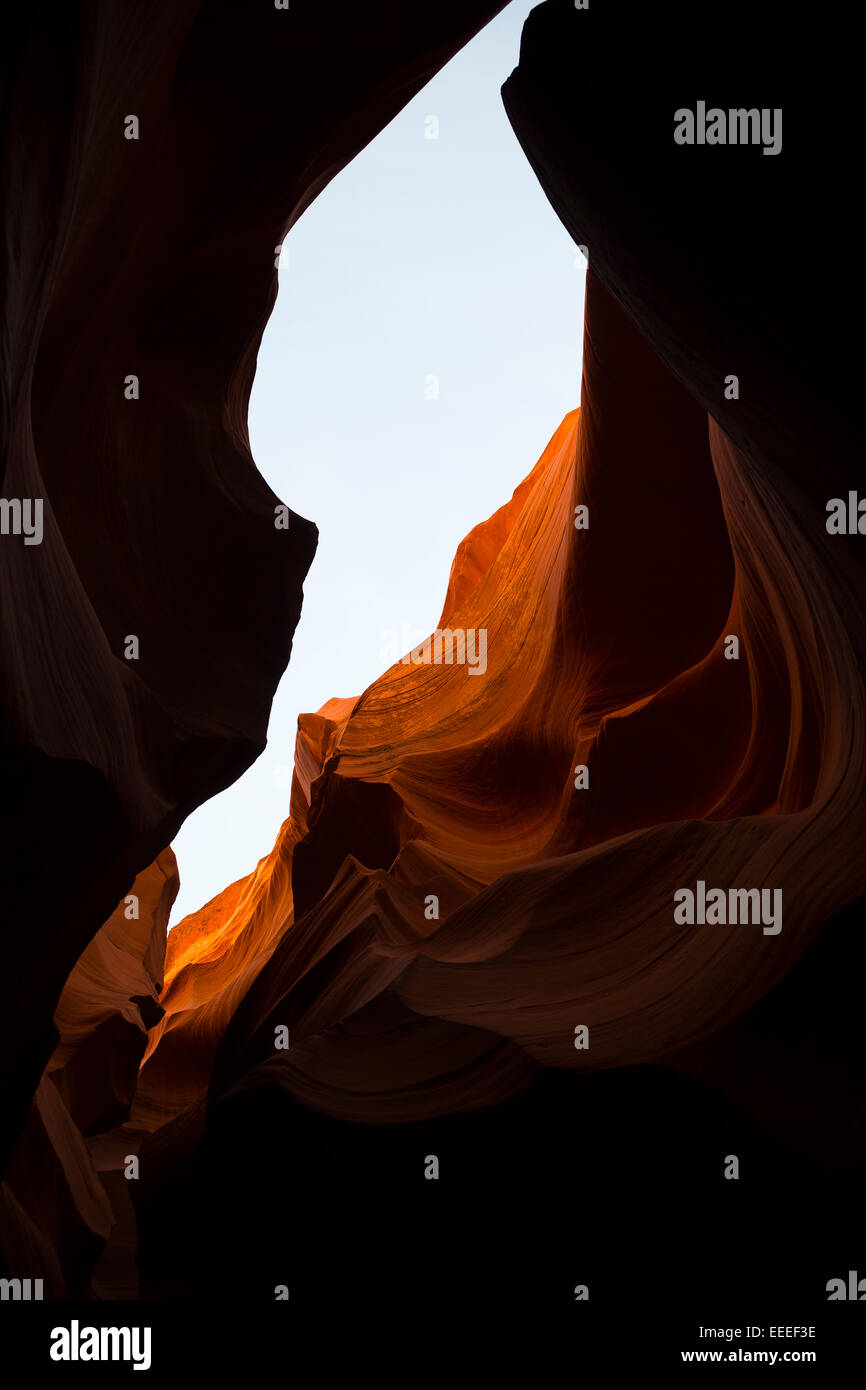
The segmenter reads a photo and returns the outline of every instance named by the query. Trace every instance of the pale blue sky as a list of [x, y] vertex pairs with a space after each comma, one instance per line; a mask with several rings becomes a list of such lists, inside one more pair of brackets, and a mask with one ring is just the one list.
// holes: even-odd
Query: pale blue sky
[[[191, 815], [174, 842], [182, 880], [172, 924], [245, 874], [268, 852], [287, 813], [297, 718], [335, 696], [357, 696], [391, 663], [381, 644], [388, 628], [411, 633], [402, 651], [436, 628], [453, 555], [463, 536], [505, 502], [534, 465], [564, 415], [579, 403], [584, 277], [582, 260], [540, 189], [505, 116], [499, 89], [518, 61], [521, 27], [535, 0], [514, 1], [478, 35], [327, 188], [290, 233], [281, 259], [279, 296], [260, 351], [250, 410], [251, 445], [257, 466], [280, 498], [319, 526], [319, 545], [305, 588], [292, 659], [275, 698], [266, 752], [239, 781]], [[425, 138], [429, 115], [439, 121], [439, 139]], [[438, 377], [438, 399], [429, 397], [431, 376]]]

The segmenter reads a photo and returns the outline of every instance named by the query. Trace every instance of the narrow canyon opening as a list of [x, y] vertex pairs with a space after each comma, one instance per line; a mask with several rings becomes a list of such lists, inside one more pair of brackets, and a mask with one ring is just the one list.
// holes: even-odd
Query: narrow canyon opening
[[499, 89], [517, 62], [521, 31], [533, 0], [520, 0], [492, 20], [323, 191], [288, 234], [279, 257], [279, 294], [261, 345], [249, 412], [252, 458], [276, 494], [319, 527], [318, 549], [307, 579], [291, 660], [274, 699], [266, 751], [236, 783], [194, 811], [173, 841], [181, 882], [169, 927], [251, 871], [272, 846], [288, 812], [298, 714], [314, 712], [333, 697], [356, 697], [395, 660], [436, 628], [457, 547], [466, 535], [501, 506], [528, 474], [566, 413], [579, 405], [585, 261], [547, 202], [506, 117]]

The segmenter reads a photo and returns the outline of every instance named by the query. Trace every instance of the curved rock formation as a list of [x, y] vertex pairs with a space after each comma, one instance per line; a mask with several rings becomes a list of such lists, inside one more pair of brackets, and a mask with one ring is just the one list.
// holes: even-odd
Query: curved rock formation
[[[279, 245], [288, 228], [327, 183], [502, 4], [504, 0], [446, 0], [433, 15], [401, 5], [251, 6], [229, 0], [187, 0], [169, 7], [72, 4], [48, 23], [37, 12], [10, 14], [2, 48], [4, 213], [2, 314], [3, 498], [31, 510], [4, 522], [0, 545], [3, 641], [4, 796], [13, 826], [4, 841], [4, 964], [20, 987], [3, 1009], [0, 1042], [4, 1159], [15, 1140], [56, 1038], [50, 1019], [69, 970], [134, 879], [168, 843], [190, 810], [234, 780], [262, 750], [273, 691], [287, 662], [316, 534], [313, 525], [285, 510], [254, 468], [245, 418], [258, 344], [275, 298]], [[52, 845], [54, 874], [44, 873], [45, 844]]]
[[[136, 1151], [137, 1141], [121, 1133], [110, 1147], [102, 1137], [127, 1121], [149, 1032], [163, 1014], [157, 999], [162, 988], [167, 924], [179, 883], [174, 853], [169, 849], [135, 879], [131, 890], [80, 957], [60, 997], [54, 1019], [60, 1038], [43, 1075], [22, 1138], [17, 1145], [0, 1191], [0, 1246], [11, 1271], [26, 1271], [25, 1277], [43, 1279], [48, 1297], [84, 1296], [88, 1292], [92, 1270], [121, 1214], [130, 1222], [134, 1240], [135, 1225], [122, 1171], [127, 1153]], [[102, 1162], [109, 1147], [109, 1163]]]
[[[144, 1237], [139, 1256], [149, 1294], [194, 1293], [206, 1269], [177, 1244], [175, 1226], [198, 1211], [195, 1243], [218, 1268], [251, 1267], [260, 1298], [287, 1269], [312, 1305], [338, 1288], [321, 1244], [376, 1240], [375, 1201], [410, 1200], [406, 1168], [444, 1150], [476, 1183], [426, 1228], [426, 1242], [482, 1211], [485, 1269], [536, 1267], [538, 1234], [525, 1229], [505, 1246], [495, 1204], [509, 1199], [491, 1178], [503, 1154], [518, 1155], [525, 1188], [537, 1195], [550, 1178], [551, 1152], [575, 1144], [562, 1114], [623, 1130], [597, 1093], [552, 1087], [548, 1069], [580, 1076], [653, 1066], [713, 1084], [788, 1146], [788, 1176], [773, 1169], [735, 1218], [742, 1239], [760, 1216], [796, 1289], [805, 1259], [786, 1226], [765, 1214], [766, 1191], [807, 1180], [809, 1161], [834, 1169], [838, 1203], [847, 1201], [843, 1172], [866, 1154], [862, 1108], [850, 1106], [863, 1046], [838, 1018], [830, 979], [840, 960], [859, 960], [842, 909], [863, 897], [863, 696], [854, 629], [842, 619], [812, 536], [800, 529], [787, 502], [674, 378], [592, 274], [588, 276], [583, 405], [564, 421], [513, 500], [466, 538], [455, 559], [439, 629], [487, 631], [487, 672], [474, 676], [467, 665], [399, 662], [361, 696], [300, 719], [291, 819], [256, 873], [177, 927], [176, 975], [139, 1082], [143, 1179], [134, 1196]], [[708, 885], [782, 891], [779, 924], [698, 925], [676, 920], [674, 894], [702, 879]], [[285, 1183], [329, 1194], [333, 1225], [278, 1211]], [[656, 1078], [624, 1091], [633, 1114], [653, 1096], [652, 1126], [673, 1102]], [[757, 1148], [733, 1110], [707, 1146]], [[208, 1217], [229, 1183], [244, 1191], [214, 1237]], [[554, 1165], [550, 1220], [569, 1177]], [[457, 1276], [446, 1254], [431, 1264], [453, 1289]], [[686, 1091], [678, 1103], [699, 1116], [702, 1102]], [[574, 528], [578, 507], [589, 507], [589, 528]], [[645, 1208], [635, 1218], [660, 1239]], [[568, 1277], [554, 1256], [550, 1281]], [[813, 943], [835, 917], [825, 948]]]
[[[864, 1046], [852, 1022], [864, 890], [866, 581], [856, 539], [827, 532], [824, 501], [852, 489], [857, 409], [836, 343], [838, 302], [805, 305], [790, 294], [797, 253], [785, 239], [823, 144], [800, 120], [785, 128], [800, 154], [676, 147], [671, 116], [694, 96], [694, 72], [675, 47], [692, 9], [546, 3], [532, 13], [505, 105], [552, 203], [589, 256], [582, 397], [513, 498], [459, 547], [437, 631], [473, 635], [473, 658], [439, 663], [425, 643], [360, 695], [300, 718], [290, 813], [270, 856], [160, 942], [174, 871], [165, 854], [138, 879], [149, 911], [130, 923], [119, 906], [72, 971], [55, 1016], [60, 1034], [12, 1163], [0, 1213], [6, 1261], [29, 1259], [59, 1293], [192, 1297], [244, 1271], [246, 1293], [268, 1300], [285, 1281], [309, 1307], [340, 1294], [343, 1252], [379, 1253], [381, 1268], [362, 1260], [377, 1312], [419, 1277], [459, 1298], [559, 1297], [581, 1264], [621, 1291], [621, 1248], [653, 1251], [652, 1276], [667, 1289], [707, 1255], [763, 1232], [770, 1256], [738, 1275], [740, 1291], [821, 1289], [866, 1147], [863, 1109], [852, 1104]], [[144, 43], [131, 69], [153, 78], [140, 104], [159, 148], [141, 146], [141, 188], [166, 185], [164, 206], [143, 216], [111, 281], [83, 334], [107, 346], [102, 368], [59, 361], [76, 285], [93, 288], [106, 236], [137, 209], [131, 185], [55, 252], [55, 322], [46, 308], [38, 359], [8, 399], [40, 402], [38, 438], [17, 424], [25, 465], [42, 470], [70, 536], [46, 532], [47, 596], [72, 607], [61, 640], [82, 657], [64, 705], [38, 603], [13, 615], [25, 663], [12, 667], [11, 694], [42, 673], [28, 716], [38, 757], [27, 813], [55, 782], [78, 793], [91, 848], [78, 858], [75, 834], [59, 850], [75, 895], [88, 872], [100, 886], [52, 931], [18, 947], [23, 961], [53, 942], [49, 968], [21, 999], [45, 1048], [44, 1008], [108, 885], [120, 900], [134, 859], [260, 744], [267, 704], [286, 649], [310, 537], [296, 523], [249, 569], [244, 542], [269, 527], [273, 500], [249, 462], [243, 422], [256, 341], [273, 292], [273, 270], [259, 258], [341, 163], [494, 6], [440, 8], [436, 38], [425, 37], [428, 15], [348, 16], [343, 32], [304, 15], [289, 42], [260, 11], [249, 22], [260, 59], [213, 118], [209, 156], [195, 142], [203, 101], [238, 64], [228, 4], [164, 20], [178, 64], [157, 81]], [[93, 417], [93, 396], [134, 346], [160, 394], [182, 510], [166, 523], [141, 461], [155, 452], [152, 422], [137, 437], [121, 403]], [[771, 56], [761, 31], [737, 68], [740, 6], [699, 70], [711, 100], [734, 71], [748, 101]], [[757, 922], [708, 924], [677, 913], [678, 894], [698, 887], [767, 892], [773, 914]], [[95, 542], [130, 505], [143, 519], [132, 562], [115, 587], [96, 563]], [[727, 1152], [748, 1154], [752, 1172], [737, 1201], [704, 1201], [696, 1227], [689, 1203]], [[59, 464], [76, 419], [100, 459], [92, 513]], [[196, 580], [206, 553], [233, 587], [218, 645], [204, 641], [214, 601]], [[150, 654], [133, 677], [108, 642], [139, 621]], [[297, 73], [288, 175], [274, 94]], [[186, 584], [190, 607], [156, 606], [161, 631], [145, 626], [147, 582], [158, 597]], [[92, 729], [76, 693], [82, 680], [103, 701]], [[816, 174], [833, 232], [832, 158]], [[34, 1044], [15, 1073], [20, 1101], [41, 1052]], [[69, 139], [88, 178], [87, 142], [74, 122]], [[189, 622], [200, 625], [176, 662], [171, 640]], [[213, 528], [181, 544], [193, 510]], [[109, 113], [128, 104], [103, 73]], [[424, 1255], [407, 1262], [401, 1220]], [[225, 298], [211, 295], [212, 270], [229, 277]], [[802, 352], [816, 342], [824, 355], [807, 374]], [[51, 1203], [40, 1194], [39, 1165], [50, 1168]], [[149, 293], [132, 295], [136, 256]], [[422, 1183], [434, 1159], [449, 1183]], [[128, 819], [99, 836], [119, 803]], [[130, 1153], [141, 1180], [122, 1177]]]
[[[132, 1195], [139, 1213], [138, 1252], [150, 1294], [189, 1295], [195, 1272], [184, 1273], [171, 1213], [204, 1200], [191, 1175], [226, 1163], [226, 1134], [275, 1112], [276, 1096], [345, 1124], [410, 1130], [538, 1094], [539, 1067], [588, 1072], [653, 1063], [696, 1078], [709, 1077], [788, 1141], [815, 1150], [809, 1120], [822, 1113], [819, 1149], [843, 1162], [864, 1154], [863, 1120], [822, 1100], [840, 1071], [838, 1057], [814, 1056], [791, 1104], [788, 1062], [799, 1052], [800, 1015], [777, 1010], [770, 1049], [749, 1014], [789, 976], [825, 924], [863, 893], [861, 725], [862, 693], [851, 641], [814, 566], [796, 563], [798, 538], [782, 499], [757, 482], [745, 459], [667, 370], [592, 274], [588, 277], [583, 406], [567, 417], [513, 500], [469, 535], [456, 555], [439, 629], [486, 631], [487, 670], [423, 661], [424, 644], [355, 700], [339, 700], [300, 720], [290, 818], [258, 870], [178, 925], [169, 936], [159, 1022], [154, 1020], [134, 1095], [126, 1086], [127, 1122], [111, 1134], [72, 1112], [92, 1141], [78, 1146], [103, 1205], [75, 1196], [80, 1222], [98, 1236], [111, 1189], [118, 1222], [92, 1286], [109, 1295], [135, 1287]], [[63, 1037], [42, 1088], [64, 1067], [63, 1096], [74, 1094], [73, 1067], [106, 1054], [105, 1006], [116, 1026], [140, 998], [135, 954], [115, 996], [90, 998], [85, 983], [113, 940], [110, 922], [73, 973], [57, 1014]], [[678, 923], [673, 893], [696, 882], [782, 891], [785, 915], [779, 931]], [[156, 936], [140, 925], [128, 944], [151, 952], [150, 980], [160, 973]], [[143, 1182], [130, 1191], [120, 1174], [130, 1152], [139, 1154]], [[747, 1036], [751, 1068], [730, 1066]], [[574, 1046], [578, 1026], [589, 1029], [589, 1049]], [[741, 643], [738, 661], [724, 655], [731, 636]], [[579, 508], [588, 508], [589, 527], [575, 528]]]
[[[252, 876], [175, 930], [177, 967], [141, 1078], [140, 1095], [149, 1097], [152, 1075], [173, 1076], [184, 1104], [204, 1096], [216, 1043], [224, 1035], [209, 1084], [211, 1103], [232, 1086], [281, 1085], [305, 1104], [339, 1118], [382, 1123], [425, 1118], [503, 1100], [535, 1074], [531, 1064], [595, 1068], [658, 1061], [735, 1021], [787, 974], [825, 923], [866, 888], [856, 849], [863, 835], [861, 702], [852, 644], [824, 590], [803, 577], [783, 499], [758, 487], [745, 459], [670, 374], [591, 275], [588, 281], [583, 407], [565, 420], [513, 501], [471, 534], [458, 551], [439, 628], [487, 631], [487, 672], [475, 679], [467, 665], [396, 664], [353, 705], [301, 719], [292, 812], [273, 853]], [[782, 889], [784, 929], [703, 927], [676, 923], [673, 893], [701, 878], [709, 885]], [[590, 1027], [590, 1051], [575, 1050], [574, 1028]], [[575, 507], [589, 507], [589, 529], [574, 529]], [[291, 1048], [274, 1051], [278, 1026], [289, 1028]], [[574, 789], [579, 765], [588, 767], [588, 789]], [[731, 635], [741, 644], [738, 661], [724, 656]], [[438, 921], [424, 910], [436, 897]]]

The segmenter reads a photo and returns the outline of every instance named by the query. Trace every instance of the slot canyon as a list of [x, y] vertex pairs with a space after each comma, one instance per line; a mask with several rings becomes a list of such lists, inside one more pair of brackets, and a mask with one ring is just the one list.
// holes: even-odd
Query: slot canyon
[[[439, 631], [485, 633], [485, 670], [456, 661], [396, 661], [365, 689], [301, 715], [283, 827], [254, 869], [166, 931], [182, 868], [171, 846], [186, 817], [238, 778], [265, 749], [269, 714], [316, 563], [317, 528], [268, 487], [251, 454], [246, 416], [260, 342], [278, 292], [274, 252], [323, 189], [505, 5], [494, 0], [270, 5], [212, 1], [81, 3], [13, 15], [3, 44], [3, 497], [44, 499], [42, 543], [0, 537], [4, 797], [0, 1249], [4, 1277], [42, 1279], [45, 1300], [198, 1300], [219, 1289], [264, 1302], [285, 1285], [293, 1306], [464, 1307], [573, 1303], [575, 1285], [622, 1305], [638, 1281], [661, 1304], [693, 1276], [721, 1299], [730, 1286], [818, 1303], [863, 1250], [862, 912], [866, 881], [866, 538], [828, 530], [827, 504], [863, 484], [858, 352], [844, 340], [857, 316], [859, 257], [843, 159], [856, 84], [833, 28], [783, 24], [783, 5], [730, 3], [710, 42], [691, 5], [544, 0], [528, 16], [515, 71], [502, 73], [504, 111], [547, 200], [588, 261], [580, 404], [550, 425], [514, 494], [464, 538], [443, 581]], [[711, 104], [786, 108], [782, 149], [681, 147], [672, 113], [706, 95]], [[783, 894], [781, 929], [677, 921], [673, 895], [698, 883]], [[831, 111], [790, 94], [796, 72], [834, 71], [837, 104]], [[722, 1181], [726, 1155], [740, 1154], [743, 1181]], [[127, 372], [141, 383], [134, 410], [122, 390]]]

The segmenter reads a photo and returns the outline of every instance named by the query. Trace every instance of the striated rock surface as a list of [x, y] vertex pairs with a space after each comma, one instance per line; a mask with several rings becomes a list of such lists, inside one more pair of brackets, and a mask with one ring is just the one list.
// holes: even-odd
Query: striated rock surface
[[[439, 629], [486, 631], [486, 671], [416, 659], [395, 664], [357, 700], [337, 700], [300, 719], [289, 820], [258, 869], [173, 929], [167, 941], [159, 1019], [137, 1039], [141, 1070], [120, 1127], [103, 1126], [77, 1146], [41, 1121], [54, 1152], [84, 1165], [66, 1178], [99, 1296], [193, 1297], [214, 1269], [247, 1261], [263, 1297], [269, 1281], [289, 1276], [314, 1300], [334, 1293], [319, 1222], [280, 1205], [286, 1181], [330, 1192], [334, 1241], [373, 1239], [369, 1193], [405, 1192], [404, 1166], [444, 1149], [474, 1176], [454, 1208], [430, 1218], [440, 1232], [477, 1210], [491, 1262], [518, 1258], [503, 1246], [494, 1213], [507, 1194], [489, 1176], [499, 1151], [520, 1153], [524, 1183], [544, 1189], [553, 1149], [574, 1144], [567, 1116], [610, 1125], [611, 1092], [562, 1089], [621, 1071], [628, 1103], [609, 1140], [650, 1104], [656, 1119], [685, 1104], [700, 1117], [705, 1100], [664, 1086], [713, 1086], [801, 1158], [841, 1172], [864, 1157], [863, 1113], [845, 1104], [861, 1053], [821, 981], [852, 948], [844, 909], [863, 897], [862, 692], [853, 641], [787, 507], [661, 361], [593, 274], [588, 275], [583, 393], [512, 500], [465, 539], [455, 558]], [[156, 937], [142, 922], [126, 937], [116, 912], [74, 971], [57, 1013], [62, 1040], [43, 1083], [70, 1096], [75, 1059], [88, 1047], [105, 1061], [104, 1003], [117, 1025], [145, 1019], [161, 969]], [[696, 883], [782, 890], [782, 929], [678, 923], [673, 894]], [[124, 991], [91, 997], [87, 983], [111, 945], [128, 951]], [[141, 1181], [127, 1185], [121, 1173], [130, 1152], [139, 1156]], [[522, 1226], [514, 1248], [528, 1258], [537, 1236]], [[814, 1038], [804, 1066], [803, 1009]], [[574, 1046], [578, 1026], [589, 1029], [589, 1048]], [[745, 1123], [732, 1109], [723, 1138]], [[638, 1091], [627, 1078], [655, 1067]], [[579, 507], [588, 507], [589, 527], [574, 527]], [[724, 655], [731, 636], [740, 642], [738, 660]], [[47, 1248], [74, 1249], [54, 1231]]]
[[[513, 500], [466, 539], [455, 560], [440, 628], [487, 631], [487, 671], [473, 676], [466, 665], [396, 664], [357, 701], [301, 718], [291, 818], [257, 872], [174, 930], [173, 979], [161, 999], [168, 1016], [154, 1031], [138, 1094], [172, 1075], [183, 1102], [267, 1083], [334, 1117], [370, 1123], [405, 1122], [496, 1103], [528, 1084], [537, 1064], [585, 1069], [657, 1062], [734, 1022], [788, 974], [825, 923], [866, 889], [857, 849], [864, 831], [860, 685], [851, 637], [825, 594], [799, 562], [783, 499], [759, 486], [746, 460], [666, 369], [590, 274], [582, 409], [567, 417]], [[782, 889], [785, 921], [777, 934], [754, 925], [697, 929], [674, 921], [673, 892], [701, 878], [713, 885]], [[590, 1051], [574, 1049], [574, 1027], [590, 1028]], [[572, 520], [577, 506], [589, 506], [590, 527], [576, 531]], [[289, 1051], [274, 1050], [275, 1027], [290, 1031]], [[574, 772], [587, 766], [589, 788], [576, 791]], [[731, 635], [741, 644], [738, 661], [724, 656]], [[436, 898], [438, 921], [424, 908]]]
[[[174, 853], [168, 848], [143, 872], [79, 959], [62, 993], [53, 1019], [60, 1037], [41, 1080], [23, 1135], [12, 1156], [0, 1192], [0, 1246], [11, 1270], [26, 1270], [26, 1277], [44, 1279], [47, 1297], [85, 1297], [90, 1287], [90, 1276], [121, 1213], [135, 1226], [122, 1169], [127, 1155], [136, 1152], [139, 1138], [117, 1129], [127, 1122], [149, 1033], [163, 1013], [159, 1004], [169, 913], [180, 883]], [[134, 1239], [125, 1277], [134, 1266]], [[103, 1163], [107, 1146], [111, 1151], [110, 1165]], [[137, 1292], [137, 1280], [132, 1277], [131, 1292]]]
[[[856, 538], [827, 534], [824, 501], [855, 486], [857, 413], [838, 343], [839, 296], [791, 297], [799, 251], [789, 236], [810, 170], [834, 246], [845, 249], [819, 130], [785, 126], [795, 158], [726, 148], [714, 166], [673, 145], [672, 112], [695, 96], [688, 7], [575, 6], [547, 0], [529, 18], [519, 68], [504, 89], [510, 118], [554, 206], [589, 256], [582, 397], [511, 500], [467, 537], [455, 558], [439, 628], [486, 633], [485, 668], [401, 660], [359, 697], [300, 718], [289, 820], [256, 870], [174, 928], [162, 959], [156, 926], [171, 897], [172, 864], [163, 856], [140, 877], [152, 917], [125, 926], [117, 909], [74, 968], [55, 1014], [59, 1034], [11, 1164], [0, 1215], [5, 1255], [44, 1269], [58, 1295], [212, 1297], [215, 1286], [265, 1301], [284, 1283], [304, 1311], [356, 1298], [381, 1311], [441, 1295], [445, 1307], [562, 1302], [586, 1272], [617, 1308], [639, 1287], [671, 1297], [699, 1272], [704, 1307], [717, 1307], [735, 1262], [738, 1298], [821, 1299], [826, 1276], [850, 1265], [850, 1214], [866, 1159], [857, 981], [863, 965], [866, 583]], [[235, 134], [230, 102], [215, 116], [236, 199], [228, 199], [205, 162], [189, 206], [207, 212], [209, 266], [253, 249], [251, 206], [275, 207], [260, 223], [272, 239], [340, 161], [321, 131], [286, 203]], [[375, 127], [421, 77], [463, 33], [420, 44], [421, 14], [364, 54], [364, 93], [345, 86], [368, 19], [301, 52], [304, 70], [333, 47], [338, 110]], [[175, 667], [154, 685], [163, 709], [219, 740], [237, 725], [252, 746], [256, 698], [239, 643], [240, 691], [201, 683], [198, 707]], [[196, 109], [238, 40], [219, 26], [231, 7], [209, 7], [190, 28], [169, 105], [173, 121]], [[677, 920], [674, 894], [697, 884], [781, 893], [778, 930]], [[718, 44], [701, 49], [707, 96], [737, 72], [736, 101], [752, 101], [757, 78], [775, 72], [761, 28], [737, 67], [739, 4]], [[197, 430], [214, 424], [198, 394], [213, 332], [200, 264], [186, 329], [173, 337], [193, 364], [180, 401], [198, 401]], [[263, 56], [246, 109], [260, 137], [280, 49]], [[152, 284], [183, 303], [185, 260]], [[296, 108], [312, 121], [330, 94], [306, 88]], [[742, 1156], [744, 1183], [723, 1184], [720, 1165], [732, 1153]], [[106, 862], [99, 841], [74, 872]], [[138, 1182], [121, 1175], [129, 1153], [141, 1163]], [[227, 464], [219, 480], [229, 496], [239, 475]], [[256, 570], [267, 615], [272, 577]], [[199, 748], [185, 769], [214, 771]], [[729, 372], [739, 376], [740, 396], [723, 393]], [[443, 1180], [423, 1181], [434, 1158]], [[242, 313], [230, 293], [219, 312]]]
[[[338, 1295], [341, 1276], [327, 1250], [369, 1247], [393, 1228], [376, 1214], [406, 1206], [428, 1266], [455, 1297], [479, 1297], [471, 1267], [454, 1269], [470, 1222], [487, 1279], [500, 1272], [522, 1299], [553, 1299], [579, 1249], [616, 1284], [610, 1237], [665, 1247], [664, 1213], [702, 1193], [700, 1230], [678, 1215], [677, 1243], [655, 1262], [675, 1282], [682, 1260], [705, 1261], [705, 1242], [745, 1241], [762, 1221], [779, 1287], [802, 1288], [819, 1250], [836, 1252], [866, 1147], [862, 1107], [853, 1103], [862, 1056], [853, 995], [836, 977], [861, 961], [857, 932], [863, 894], [863, 684], [855, 653], [860, 634], [834, 603], [814, 542], [770, 483], [676, 380], [592, 273], [588, 279], [582, 408], [567, 416], [513, 500], [470, 534], [456, 555], [439, 628], [486, 630], [487, 670], [400, 661], [360, 696], [300, 719], [290, 820], [257, 872], [175, 929], [178, 972], [140, 1078], [138, 1103], [153, 1134], [142, 1143], [143, 1180], [136, 1190], [143, 1286], [153, 1296], [203, 1294], [215, 1270], [249, 1269], [253, 1296], [286, 1279], [311, 1308]], [[673, 893], [697, 883], [782, 891], [781, 929], [678, 923]], [[735, 1209], [706, 1195], [715, 1154], [749, 1154], [751, 1184]], [[552, 1245], [578, 1154], [582, 1185], [606, 1195], [606, 1209]], [[447, 1200], [424, 1202], [413, 1187], [428, 1154], [449, 1164]], [[824, 1194], [792, 1230], [785, 1211], [813, 1189]], [[285, 1197], [301, 1188], [329, 1205], [302, 1211]], [[739, 1286], [760, 1294], [763, 1266], [743, 1275]], [[578, 506], [589, 507], [589, 529], [574, 529]], [[631, 1158], [638, 1132], [655, 1141]], [[575, 1047], [578, 1026], [588, 1028], [589, 1048]]]
[[[279, 247], [286, 230], [325, 185], [502, 3], [495, 0], [448, 0], [431, 15], [398, 4], [258, 6], [227, 0], [185, 0], [173, 6], [71, 4], [55, 17], [17, 9], [7, 17], [2, 50], [4, 223], [0, 341], [4, 499], [42, 506], [38, 544], [11, 528], [0, 537], [4, 802], [12, 826], [2, 845], [4, 966], [19, 985], [0, 1014], [2, 1160], [13, 1146], [56, 1040], [51, 1017], [69, 971], [135, 877], [164, 848], [191, 809], [233, 781], [262, 750], [272, 695], [287, 661], [316, 535], [314, 526], [293, 514], [287, 529], [275, 527], [276, 498], [251, 460], [245, 417], [258, 344], [275, 298]], [[52, 846], [52, 874], [44, 872], [45, 846]]]

